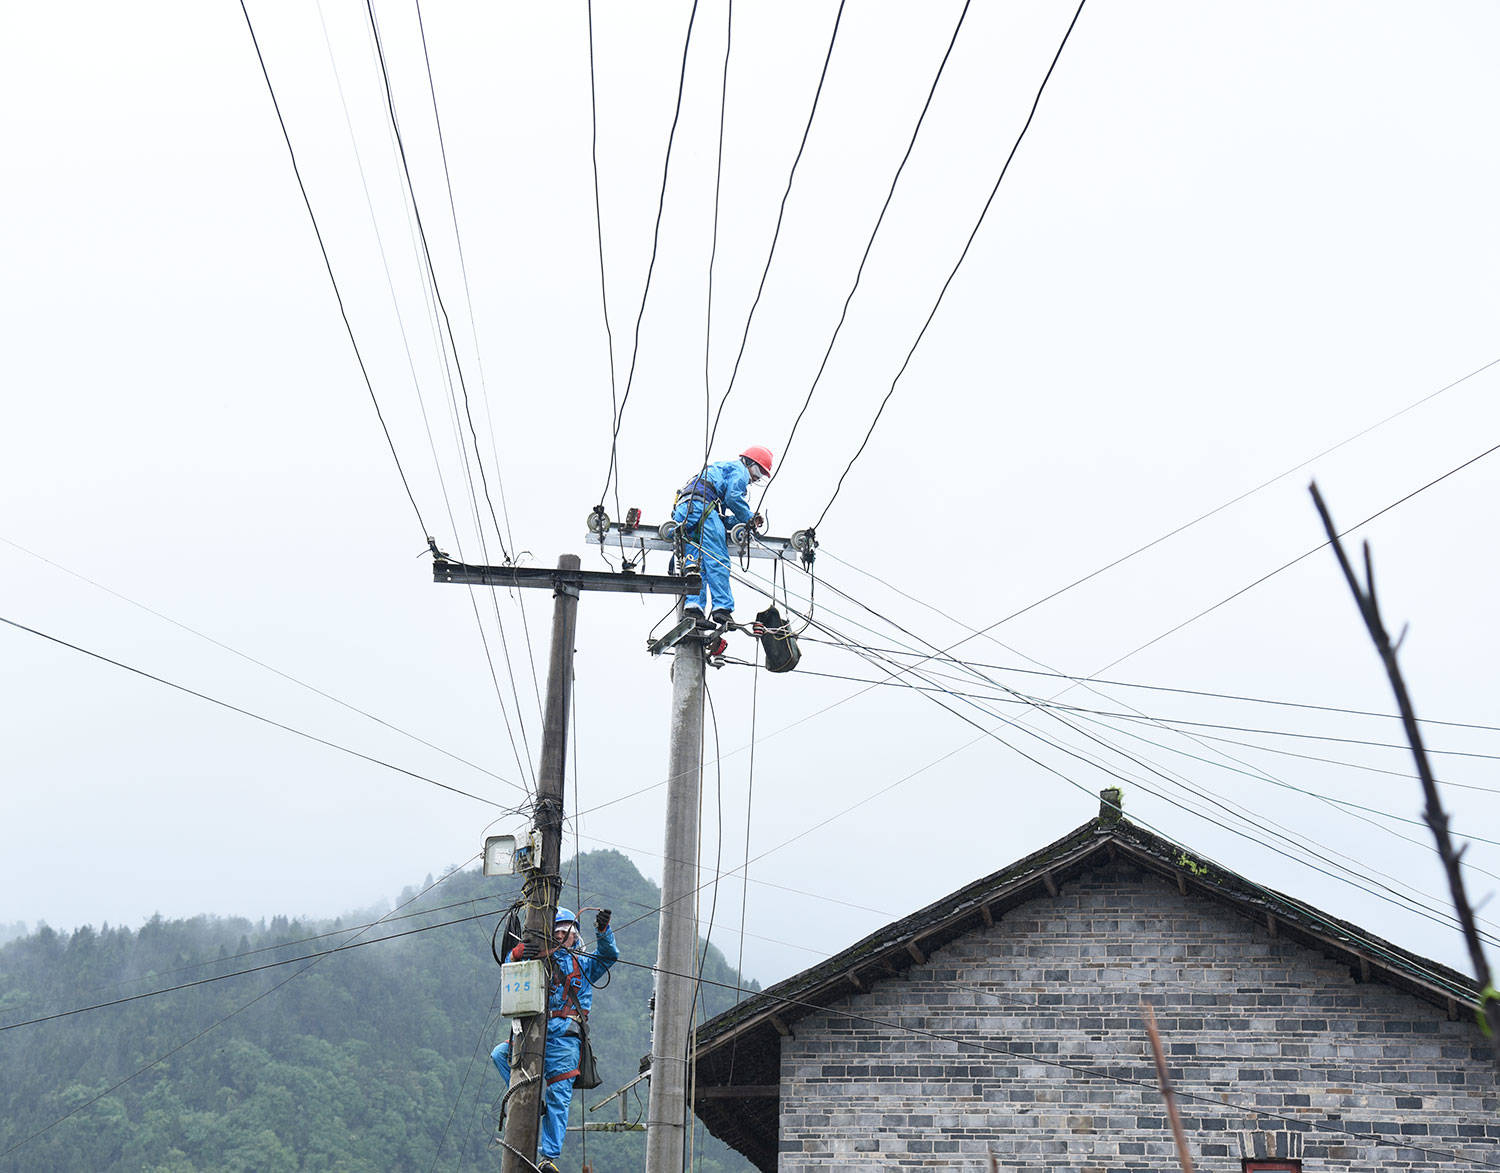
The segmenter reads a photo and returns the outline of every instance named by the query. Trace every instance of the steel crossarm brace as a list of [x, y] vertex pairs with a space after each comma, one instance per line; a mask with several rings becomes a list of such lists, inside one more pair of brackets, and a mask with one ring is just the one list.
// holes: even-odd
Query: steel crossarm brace
[[435, 558], [433, 565], [434, 582], [511, 587], [525, 587], [564, 590], [574, 593], [585, 590], [644, 594], [693, 595], [701, 589], [701, 577], [695, 573], [681, 576], [606, 571], [560, 570], [556, 568], [476, 565]]

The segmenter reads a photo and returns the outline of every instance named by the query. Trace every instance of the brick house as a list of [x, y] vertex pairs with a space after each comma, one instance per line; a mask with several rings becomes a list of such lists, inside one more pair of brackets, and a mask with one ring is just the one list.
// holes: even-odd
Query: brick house
[[1143, 997], [1154, 1006], [1197, 1170], [1465, 1170], [1500, 1166], [1500, 1084], [1492, 1052], [1476, 1024], [1476, 986], [1472, 979], [1206, 861], [1120, 817], [1117, 791], [1105, 791], [1100, 816], [1032, 855], [880, 930], [836, 956], [749, 998], [697, 1031], [695, 1111], [710, 1131], [765, 1170], [968, 1168], [1055, 1170], [1101, 1173], [1179, 1168], [1140, 1012]]

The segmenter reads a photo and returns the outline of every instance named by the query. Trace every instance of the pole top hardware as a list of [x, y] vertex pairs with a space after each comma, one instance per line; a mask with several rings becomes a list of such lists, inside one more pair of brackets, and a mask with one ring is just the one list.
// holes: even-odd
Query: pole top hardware
[[[670, 520], [655, 524], [636, 519], [633, 523], [613, 522], [597, 507], [587, 518], [587, 541], [628, 557], [649, 552], [674, 553], [679, 526]], [[742, 551], [752, 558], [780, 559], [790, 561], [799, 556], [807, 564], [817, 544], [813, 529], [809, 527], [789, 537], [758, 535]], [[639, 512], [632, 509], [630, 515]]]

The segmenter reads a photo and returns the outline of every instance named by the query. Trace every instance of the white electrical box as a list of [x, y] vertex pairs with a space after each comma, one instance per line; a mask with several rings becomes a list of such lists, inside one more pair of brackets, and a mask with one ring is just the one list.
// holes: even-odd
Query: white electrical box
[[511, 1017], [539, 1014], [545, 1010], [547, 993], [544, 961], [539, 959], [504, 963], [501, 967], [502, 982], [501, 989], [501, 1015]]
[[498, 835], [487, 837], [484, 843], [483, 860], [483, 875], [488, 876], [510, 875], [515, 872], [516, 837], [512, 835]]

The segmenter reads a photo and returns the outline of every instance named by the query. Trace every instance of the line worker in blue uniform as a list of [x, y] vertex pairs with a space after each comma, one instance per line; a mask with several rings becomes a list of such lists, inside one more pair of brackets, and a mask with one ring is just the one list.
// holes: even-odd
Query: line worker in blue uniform
[[[699, 594], [685, 598], [683, 617], [692, 618], [704, 626], [721, 626], [731, 621], [734, 603], [730, 582], [730, 567], [724, 513], [735, 523], [747, 523], [758, 530], [763, 519], [750, 508], [746, 498], [749, 485], [769, 476], [773, 458], [771, 452], [763, 446], [750, 446], [735, 460], [710, 463], [678, 492], [672, 516], [683, 532], [685, 559], [684, 572], [698, 571], [703, 579]], [[711, 602], [711, 620], [705, 618]]]
[[[594, 987], [620, 956], [610, 925], [611, 912], [607, 909], [597, 911], [594, 954], [578, 954], [580, 938], [578, 921], [571, 910], [560, 907], [556, 910], [548, 982], [548, 1020], [544, 1052], [543, 1116], [539, 1135], [537, 1168], [543, 1173], [561, 1173], [556, 1162], [562, 1151], [575, 1081], [579, 1074], [581, 1023], [588, 1021]], [[492, 1059], [508, 1087], [511, 1079], [511, 1038], [492, 1050]], [[540, 957], [540, 947], [533, 942], [515, 945], [507, 959], [513, 961]]]

